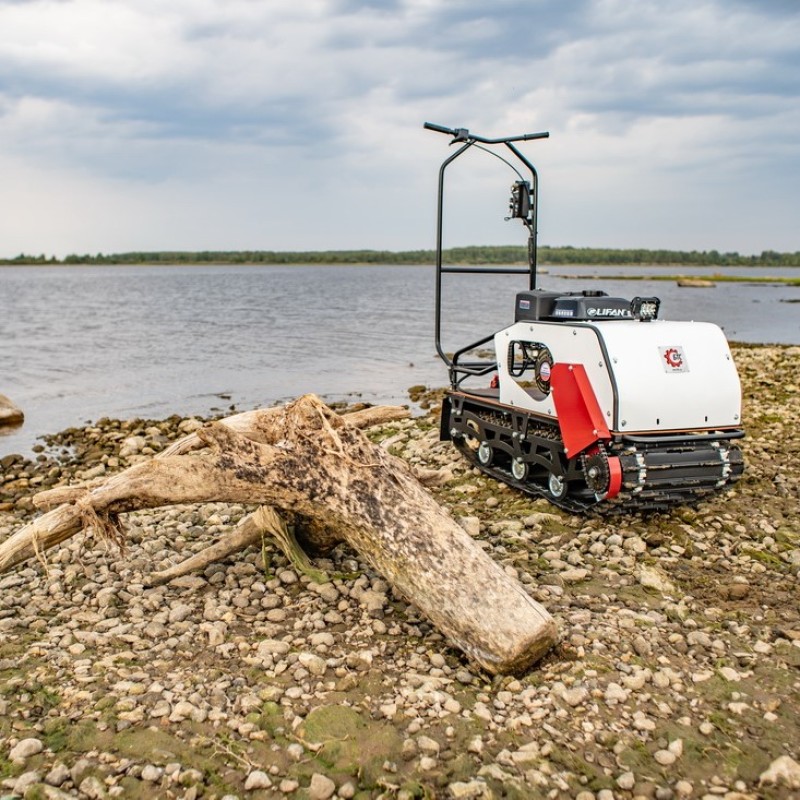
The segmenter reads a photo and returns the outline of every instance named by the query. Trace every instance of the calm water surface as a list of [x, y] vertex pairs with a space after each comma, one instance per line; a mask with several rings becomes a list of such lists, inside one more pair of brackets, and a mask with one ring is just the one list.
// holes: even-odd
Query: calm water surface
[[[433, 268], [412, 266], [268, 267], [205, 266], [201, 267], [0, 267], [0, 393], [6, 394], [26, 412], [25, 426], [0, 437], [0, 454], [29, 451], [38, 436], [104, 417], [151, 417], [253, 408], [313, 391], [331, 400], [360, 398], [372, 402], [407, 402], [406, 389], [413, 384], [444, 385], [447, 371], [433, 353]], [[800, 343], [800, 303], [800, 289], [772, 285], [720, 284], [714, 289], [680, 289], [671, 282], [591, 280], [594, 274], [620, 274], [621, 268], [554, 267], [539, 279], [541, 287], [571, 291], [592, 287], [618, 296], [656, 295], [662, 298], [662, 318], [708, 320], [721, 325], [730, 339], [751, 342]], [[444, 349], [454, 349], [513, 322], [514, 292], [526, 287], [522, 276], [445, 276]], [[798, 275], [798, 270], [728, 270], [733, 274]], [[640, 274], [665, 274], [665, 267], [642, 268]], [[577, 274], [586, 276], [581, 282], [558, 276]]]

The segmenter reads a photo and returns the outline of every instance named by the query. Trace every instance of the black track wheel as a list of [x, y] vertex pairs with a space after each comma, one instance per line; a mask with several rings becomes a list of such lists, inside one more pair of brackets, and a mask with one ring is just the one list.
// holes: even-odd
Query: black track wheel
[[566, 481], [563, 476], [556, 475], [555, 473], [550, 473], [547, 482], [547, 492], [554, 500], [558, 501], [562, 500], [567, 496], [568, 490], [568, 486]]
[[487, 467], [492, 463], [494, 455], [494, 451], [491, 445], [486, 441], [482, 441], [477, 450], [476, 456], [478, 461], [482, 466]]
[[516, 481], [523, 482], [526, 480], [528, 473], [528, 464], [521, 459], [517, 458], [513, 458], [511, 462], [511, 473]]

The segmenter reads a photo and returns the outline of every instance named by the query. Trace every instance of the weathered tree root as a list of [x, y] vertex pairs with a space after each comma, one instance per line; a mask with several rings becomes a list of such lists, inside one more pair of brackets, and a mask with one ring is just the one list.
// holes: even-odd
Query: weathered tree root
[[[0, 573], [75, 534], [89, 521], [109, 536], [122, 535], [115, 518], [126, 511], [176, 504], [214, 501], [264, 505], [301, 518], [303, 542], [322, 552], [340, 542], [348, 543], [402, 595], [408, 598], [458, 647], [490, 673], [521, 672], [537, 661], [556, 640], [556, 625], [545, 609], [529, 597], [521, 585], [489, 558], [423, 488], [406, 464], [372, 443], [356, 428], [309, 394], [283, 408], [253, 412], [208, 425], [158, 457], [136, 465], [79, 493], [74, 490], [51, 490], [44, 501], [69, 500], [37, 518], [0, 545]], [[288, 554], [297, 553], [277, 512], [274, 520], [251, 516], [239, 533], [251, 526], [277, 534]]]

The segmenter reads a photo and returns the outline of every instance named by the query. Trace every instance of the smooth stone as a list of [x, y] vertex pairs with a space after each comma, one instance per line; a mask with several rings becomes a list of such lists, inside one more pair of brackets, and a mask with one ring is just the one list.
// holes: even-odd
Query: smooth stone
[[24, 420], [24, 414], [7, 396], [0, 394], [0, 426], [7, 425], [20, 425]]
[[670, 766], [677, 761], [677, 755], [669, 750], [659, 750], [654, 753], [654, 760], [662, 766]]
[[327, 800], [332, 797], [336, 790], [336, 784], [328, 777], [319, 773], [313, 773], [310, 785], [308, 789], [308, 796], [309, 800]]
[[800, 789], [800, 765], [789, 756], [784, 755], [776, 759], [770, 764], [769, 768], [762, 773], [759, 778], [759, 785], [770, 784], [777, 786], [784, 786], [790, 789]]
[[272, 785], [272, 781], [266, 773], [260, 770], [253, 770], [247, 777], [244, 787], [246, 791], [252, 791], [270, 788]]
[[44, 748], [43, 744], [39, 739], [33, 738], [26, 738], [17, 743], [11, 750], [8, 757], [13, 762], [23, 762], [29, 758], [42, 752]]

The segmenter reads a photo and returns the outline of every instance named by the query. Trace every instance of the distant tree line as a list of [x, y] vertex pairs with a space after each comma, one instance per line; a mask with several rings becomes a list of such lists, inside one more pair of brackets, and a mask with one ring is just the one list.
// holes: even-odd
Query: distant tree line
[[[70, 254], [63, 259], [22, 254], [10, 259], [0, 259], [0, 264], [8, 265], [79, 264], [102, 265], [172, 264], [433, 264], [436, 253], [432, 250], [395, 251], [370, 250], [343, 250], [339, 251], [182, 251], [136, 252], [112, 254]], [[768, 250], [758, 255], [741, 255], [736, 252], [659, 250], [559, 247], [541, 246], [538, 251], [538, 262], [544, 265], [659, 265], [789, 267], [800, 266], [800, 252], [784, 253]], [[527, 248], [519, 246], [475, 246], [450, 248], [443, 252], [443, 261], [452, 264], [510, 264], [527, 262]]]

